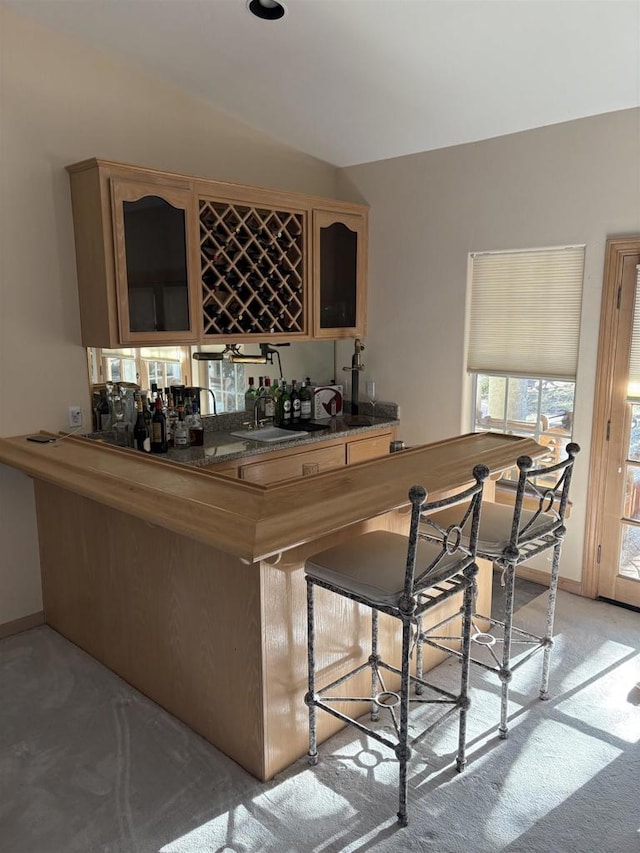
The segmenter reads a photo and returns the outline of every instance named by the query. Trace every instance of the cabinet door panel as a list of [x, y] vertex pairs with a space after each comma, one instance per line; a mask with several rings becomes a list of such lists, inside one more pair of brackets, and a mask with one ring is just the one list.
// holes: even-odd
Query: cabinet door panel
[[193, 209], [191, 191], [113, 179], [112, 184], [112, 206], [120, 336], [122, 343], [169, 343], [193, 341], [197, 336], [192, 261]]
[[313, 210], [313, 271], [314, 293], [314, 337], [323, 338], [356, 337], [365, 333], [366, 229], [366, 214]]
[[277, 459], [245, 465], [240, 468], [240, 475], [242, 479], [259, 484], [266, 485], [288, 479], [307, 476], [324, 471], [345, 466], [345, 452], [344, 445], [338, 445], [304, 452]]
[[352, 464], [377, 458], [388, 455], [392, 436], [389, 432], [388, 434], [383, 435], [372, 438], [359, 440], [347, 443], [347, 464]]

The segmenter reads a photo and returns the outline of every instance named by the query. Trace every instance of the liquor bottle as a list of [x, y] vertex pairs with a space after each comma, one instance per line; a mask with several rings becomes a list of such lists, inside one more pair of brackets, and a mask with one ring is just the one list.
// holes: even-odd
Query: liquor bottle
[[300, 419], [304, 421], [309, 421], [312, 417], [312, 393], [306, 381], [303, 381], [300, 393]]
[[144, 413], [142, 400], [138, 395], [136, 399], [137, 416], [133, 431], [134, 443], [136, 449], [147, 453], [151, 451], [151, 442], [150, 435]]
[[174, 429], [174, 447], [179, 448], [184, 448], [188, 447], [190, 443], [189, 430], [185, 421], [184, 406], [179, 404], [178, 409], [178, 419], [175, 424]]
[[172, 392], [170, 388], [165, 389], [167, 400], [165, 413], [167, 420], [167, 439], [169, 447], [174, 445], [174, 432], [178, 417], [178, 413]]
[[266, 377], [264, 381], [265, 383], [264, 412], [264, 417], [268, 424], [273, 424], [275, 417], [275, 409], [274, 390], [271, 385], [271, 381], [269, 377]]
[[290, 396], [291, 398], [291, 418], [293, 422], [299, 422], [301, 411], [301, 401], [299, 392], [297, 386], [297, 380], [292, 380]]
[[156, 398], [155, 409], [152, 419], [151, 446], [151, 452], [158, 453], [166, 453], [168, 449], [166, 430], [166, 418], [162, 409], [162, 401], [159, 396]]
[[189, 441], [191, 446], [202, 446], [204, 442], [204, 431], [199, 411], [198, 402], [189, 395], [186, 395], [184, 408], [186, 425], [189, 432]]
[[272, 393], [274, 405], [274, 424], [277, 426], [281, 425], [282, 422], [281, 417], [281, 405], [280, 401], [281, 395], [281, 389], [279, 380], [276, 379], [274, 382], [274, 388]]
[[96, 427], [98, 431], [106, 432], [110, 430], [112, 421], [110, 408], [106, 393], [100, 395], [99, 403], [96, 407]]
[[192, 446], [203, 446], [204, 442], [204, 431], [200, 414], [197, 405], [194, 405], [189, 426], [189, 441]]
[[254, 386], [254, 377], [249, 377], [248, 382], [248, 386], [245, 392], [245, 410], [252, 415], [254, 414], [255, 400], [257, 392]]
[[280, 409], [281, 414], [280, 417], [281, 423], [284, 425], [290, 424], [292, 419], [292, 404], [291, 395], [287, 387], [284, 378], [281, 382]]

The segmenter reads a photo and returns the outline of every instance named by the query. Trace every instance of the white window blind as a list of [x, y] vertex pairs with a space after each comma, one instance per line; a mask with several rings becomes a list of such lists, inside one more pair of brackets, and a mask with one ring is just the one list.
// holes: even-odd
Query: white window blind
[[469, 343], [467, 367], [470, 372], [495, 373], [529, 376], [533, 375], [566, 379], [575, 378], [577, 364], [585, 247], [580, 246], [523, 251], [479, 253], [471, 255], [471, 305]]
[[635, 397], [640, 397], [640, 265], [636, 267], [636, 286], [633, 325], [628, 380], [629, 386], [628, 395]]

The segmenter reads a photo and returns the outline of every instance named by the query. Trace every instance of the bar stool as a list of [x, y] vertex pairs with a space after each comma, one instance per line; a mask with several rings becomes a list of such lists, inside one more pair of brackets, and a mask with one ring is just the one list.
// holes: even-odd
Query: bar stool
[[[413, 743], [457, 711], [459, 715], [457, 770], [462, 771], [465, 765], [466, 716], [468, 707], [469, 656], [471, 623], [476, 586], [475, 549], [484, 481], [489, 473], [487, 467], [479, 464], [473, 470], [474, 484], [455, 495], [427, 504], [425, 488], [416, 485], [410, 489], [411, 514], [409, 536], [384, 531], [375, 531], [357, 536], [342, 544], [311, 556], [306, 563], [308, 634], [308, 693], [304, 698], [309, 710], [309, 762], [316, 765], [318, 758], [316, 727], [316, 714], [319, 709], [352, 726], [393, 750], [399, 763], [399, 798], [398, 823], [407, 826], [407, 766]], [[316, 585], [371, 609], [371, 653], [367, 660], [321, 688], [317, 684], [315, 652], [316, 640], [314, 593]], [[430, 610], [455, 595], [462, 597], [462, 665], [459, 691], [455, 693], [434, 686], [410, 673], [410, 659], [415, 645], [417, 624]], [[378, 626], [379, 612], [394, 617], [402, 623], [402, 648], [400, 662], [393, 663], [383, 660], [379, 649]], [[457, 523], [428, 542], [419, 540], [419, 526], [424, 514], [462, 502]], [[370, 704], [371, 723], [377, 722], [380, 711], [388, 712], [395, 737], [347, 714], [335, 706], [345, 702]], [[414, 705], [443, 705], [446, 709], [437, 721], [426, 726], [409, 740], [409, 704]], [[371, 696], [354, 695], [352, 680], [369, 668], [371, 678]], [[462, 527], [468, 524], [470, 535], [463, 542]], [[427, 688], [434, 699], [422, 695]], [[383, 673], [390, 673], [388, 685]], [[409, 695], [413, 683], [416, 695]], [[346, 686], [349, 681], [352, 688], [350, 695]]]
[[[499, 734], [503, 740], [508, 736], [508, 714], [509, 686], [513, 673], [539, 651], [543, 651], [540, 699], [548, 698], [554, 619], [558, 582], [560, 554], [566, 531], [564, 522], [574, 462], [580, 447], [572, 442], [566, 447], [567, 459], [546, 467], [535, 467], [532, 459], [526, 455], [516, 460], [519, 471], [514, 508], [485, 501], [477, 541], [477, 556], [491, 561], [503, 571], [502, 583], [505, 588], [504, 615], [502, 621], [475, 612], [473, 619], [471, 662], [498, 675], [501, 682], [501, 708]], [[545, 624], [535, 634], [513, 625], [514, 593], [517, 566], [550, 549], [553, 551]], [[421, 631], [418, 638], [418, 663], [422, 642], [459, 656], [455, 643], [460, 640], [442, 632], [451, 620], [447, 619], [426, 631]], [[447, 509], [432, 515], [421, 524], [421, 535], [429, 541], [437, 541], [452, 520], [451, 511]], [[472, 536], [468, 526], [464, 536]], [[482, 628], [477, 625], [483, 619]]]

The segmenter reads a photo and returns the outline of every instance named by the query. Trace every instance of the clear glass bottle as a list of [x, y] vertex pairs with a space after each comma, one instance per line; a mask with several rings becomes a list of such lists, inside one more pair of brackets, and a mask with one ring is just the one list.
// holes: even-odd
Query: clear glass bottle
[[274, 390], [271, 385], [271, 381], [269, 377], [266, 377], [264, 381], [265, 385], [264, 410], [264, 418], [268, 425], [274, 424], [275, 416], [275, 409]]
[[183, 405], [178, 405], [177, 420], [174, 426], [174, 448], [187, 448], [190, 444], [190, 432], [185, 420], [184, 407]]

